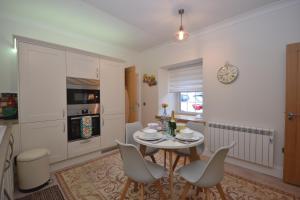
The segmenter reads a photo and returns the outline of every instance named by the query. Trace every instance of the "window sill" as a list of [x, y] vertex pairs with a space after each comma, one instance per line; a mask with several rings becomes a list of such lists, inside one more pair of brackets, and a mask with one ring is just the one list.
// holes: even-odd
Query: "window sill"
[[[205, 125], [206, 122], [205, 122], [203, 118], [199, 118], [194, 115], [182, 114], [175, 114], [175, 120], [176, 118], [177, 122], [181, 122], [185, 123], [190, 121], [192, 122], [203, 123]], [[158, 115], [157, 114], [156, 119], [160, 119], [160, 117], [162, 116]]]

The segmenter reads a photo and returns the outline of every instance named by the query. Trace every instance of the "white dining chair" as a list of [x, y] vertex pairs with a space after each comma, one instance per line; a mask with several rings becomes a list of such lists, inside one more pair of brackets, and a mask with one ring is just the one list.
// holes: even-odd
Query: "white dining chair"
[[[131, 144], [137, 146], [135, 147], [139, 147], [139, 143], [138, 145], [134, 140], [133, 135], [135, 132], [143, 129], [141, 122], [135, 122], [131, 123], [126, 123], [126, 129], [125, 133], [126, 135], [125, 140], [126, 144]], [[150, 147], [146, 147], [145, 156], [150, 156], [151, 159], [155, 164], [156, 162], [154, 155], [155, 154], [159, 151], [159, 149]]]
[[203, 188], [207, 200], [208, 196], [208, 188], [216, 186], [217, 189], [220, 194], [222, 200], [226, 200], [225, 195], [220, 183], [223, 179], [224, 175], [224, 161], [229, 150], [231, 148], [234, 146], [234, 141], [231, 145], [222, 147], [217, 150], [211, 157], [208, 161], [201, 160], [195, 161], [187, 165], [182, 167], [178, 171], [177, 169], [178, 174], [182, 177], [187, 181], [182, 192], [181, 199], [185, 199], [185, 197], [189, 190], [190, 186], [194, 186], [198, 187]]
[[[173, 169], [174, 171], [176, 167], [178, 162], [181, 157], [184, 157], [184, 166], [186, 163], [186, 159], [190, 157], [190, 150], [188, 149], [177, 149], [179, 150], [175, 150], [176, 157], [175, 161], [173, 165]], [[193, 122], [189, 121], [188, 123], [187, 121], [186, 127], [187, 127], [193, 130], [198, 132], [203, 133], [204, 129], [204, 125], [201, 123]], [[197, 152], [198, 154], [202, 154], [204, 152], [205, 146], [204, 142], [197, 146]]]
[[163, 191], [160, 181], [166, 174], [166, 169], [159, 165], [155, 163], [145, 160], [141, 154], [138, 150], [137, 147], [131, 144], [124, 144], [118, 141], [116, 141], [118, 145], [122, 159], [124, 172], [128, 178], [126, 182], [125, 186], [121, 194], [121, 200], [125, 199], [128, 189], [132, 183], [137, 183], [140, 187], [140, 199], [144, 199], [144, 184], [150, 184], [154, 183], [156, 187], [159, 191], [160, 198], [167, 199]]

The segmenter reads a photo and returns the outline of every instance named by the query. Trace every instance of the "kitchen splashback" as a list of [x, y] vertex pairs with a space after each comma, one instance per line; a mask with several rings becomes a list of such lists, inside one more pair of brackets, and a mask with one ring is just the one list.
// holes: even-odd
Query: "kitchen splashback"
[[17, 93], [0, 93], [0, 119], [17, 119], [18, 117], [18, 104]]

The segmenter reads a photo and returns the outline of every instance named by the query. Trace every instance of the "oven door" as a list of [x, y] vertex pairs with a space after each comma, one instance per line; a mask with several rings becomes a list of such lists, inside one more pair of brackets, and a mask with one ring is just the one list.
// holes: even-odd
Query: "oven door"
[[99, 136], [100, 134], [100, 115], [98, 114], [89, 115], [84, 115], [68, 116], [68, 141], [72, 141], [76, 140], [85, 139], [81, 137], [81, 120], [83, 116], [91, 116], [92, 118], [92, 136]]
[[98, 90], [80, 89], [67, 89], [67, 104], [95, 104], [100, 102], [100, 91]]

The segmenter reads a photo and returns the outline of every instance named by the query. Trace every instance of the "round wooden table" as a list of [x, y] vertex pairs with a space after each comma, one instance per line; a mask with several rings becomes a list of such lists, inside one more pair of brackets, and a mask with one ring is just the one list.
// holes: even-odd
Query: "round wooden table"
[[202, 133], [198, 132], [195, 131], [194, 134], [199, 135], [200, 139], [196, 141], [191, 142], [181, 141], [170, 136], [165, 133], [161, 132], [159, 133], [163, 133], [163, 137], [161, 140], [155, 141], [149, 141], [140, 139], [139, 135], [144, 134], [142, 131], [138, 131], [133, 134], [134, 141], [135, 140], [139, 145], [140, 143], [140, 151], [143, 156], [145, 156], [146, 146], [160, 149], [165, 150], [169, 153], [169, 178], [170, 196], [172, 200], [173, 198], [173, 179], [174, 175], [173, 166], [173, 158], [172, 158], [174, 150], [183, 149], [189, 148], [190, 152], [190, 162], [201, 159], [197, 153], [196, 147], [204, 142], [204, 137]]

